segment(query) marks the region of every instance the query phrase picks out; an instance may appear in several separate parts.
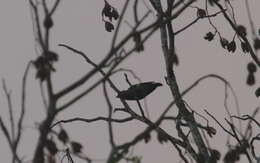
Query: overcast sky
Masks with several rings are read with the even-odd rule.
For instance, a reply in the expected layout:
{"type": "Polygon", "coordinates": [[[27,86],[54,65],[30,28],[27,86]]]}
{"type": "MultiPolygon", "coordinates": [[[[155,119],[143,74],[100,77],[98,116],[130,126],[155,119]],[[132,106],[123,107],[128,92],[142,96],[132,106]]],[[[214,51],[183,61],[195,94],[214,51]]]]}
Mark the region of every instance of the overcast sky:
{"type": "MultiPolygon", "coordinates": [[[[60,43],[64,43],[84,52],[95,62],[99,62],[108,52],[113,34],[105,31],[101,16],[101,12],[104,5],[103,0],[78,0],[74,1],[68,0],[63,0],[54,16],[54,27],[51,33],[51,48],[59,54],[59,62],[55,64],[57,71],[54,75],[54,90],[58,91],[79,78],[93,67],[86,64],[82,58],[61,47],[56,46],[60,43]]],[[[254,92],[260,80],[258,71],[256,78],[257,84],[251,88],[246,85],[247,72],[246,67],[251,60],[250,56],[243,53],[240,46],[233,55],[221,48],[218,38],[211,42],[202,39],[206,33],[214,30],[208,24],[208,20],[201,20],[186,31],[176,36],[176,46],[180,64],[176,69],[177,81],[182,91],[203,75],[214,73],[222,76],[230,82],[237,94],[242,114],[250,114],[259,104],[259,100],[254,96],[254,92]]],[[[28,61],[36,58],[38,49],[34,40],[30,7],[27,0],[0,0],[0,7],[0,77],[5,79],[8,87],[12,92],[13,105],[17,119],[20,110],[21,84],[22,76],[28,61]]],[[[172,99],[171,93],[164,80],[166,73],[164,67],[164,61],[159,38],[159,31],[145,43],[145,51],[141,53],[135,53],[119,67],[132,69],[144,81],[156,81],[165,84],[147,97],[149,111],[151,120],[156,120],[160,114],[172,99]]],[[[35,71],[32,67],[29,72],[27,87],[27,107],[23,135],[19,150],[20,156],[24,156],[25,160],[30,161],[37,137],[37,125],[44,117],[44,109],[40,94],[39,82],[35,78],[35,71]]],[[[77,122],[63,125],[74,140],[79,141],[85,144],[84,152],[92,159],[105,159],[109,153],[109,144],[107,124],[102,122],[87,124],[77,122]]],[[[224,124],[224,119],[227,115],[224,108],[224,83],[214,79],[207,79],[183,98],[196,111],[206,116],[202,109],[206,109],[224,124]]],[[[76,117],[92,118],[107,115],[107,107],[102,92],[102,87],[98,87],[96,90],[69,108],[58,116],[58,120],[76,117]]],[[[140,143],[134,147],[134,154],[143,156],[143,163],[169,162],[177,159],[172,155],[177,153],[170,144],[160,145],[156,140],[156,135],[153,131],[152,136],[153,141],[146,145],[140,143]]],[[[124,124],[115,125],[115,136],[118,143],[122,143],[131,139],[147,126],[139,122],[135,121],[124,124]]],[[[219,132],[211,140],[211,147],[221,150],[226,151],[225,143],[226,135],[208,116],[210,120],[210,125],[215,127],[219,132]]],[[[249,24],[245,9],[244,0],[235,0],[234,5],[237,23],[247,25],[249,24]]],[[[214,23],[225,38],[231,40],[234,33],[220,14],[214,19],[214,23]]],[[[175,30],[179,29],[196,18],[196,9],[190,8],[177,20],[173,24],[175,30]]],[[[10,162],[11,155],[7,142],[1,130],[0,135],[0,154],[1,162],[10,162]]],[[[256,27],[260,28],[259,10],[260,0],[250,0],[253,18],[256,27]]],[[[7,103],[2,89],[0,89],[0,103],[1,107],[0,114],[6,123],[9,121],[7,103]]],[[[120,89],[127,89],[128,85],[124,79],[123,72],[111,78],[120,89]]],[[[232,114],[236,114],[234,99],[229,89],[228,105],[232,114]]],[[[161,125],[172,134],[176,134],[174,123],[166,122],[161,125]]],[[[111,90],[109,94],[115,108],[122,106],[116,97],[116,93],[111,90]]],[[[119,37],[123,38],[130,29],[124,22],[119,37]]],[[[133,23],[132,7],[126,12],[126,19],[129,23],[133,23]]],[[[108,1],[121,11],[123,1],[115,0],[108,1]]],[[[74,95],[87,88],[91,84],[86,84],[80,89],[75,91],[74,95]]],[[[151,14],[147,20],[146,24],[155,20],[155,15],[151,14]]],[[[146,9],[140,2],[140,14],[145,13],[146,9]]],[[[129,78],[134,84],[138,82],[129,73],[129,78]]],[[[137,103],[129,103],[138,112],[137,103]]],[[[117,113],[113,116],[119,118],[125,115],[117,113]]],[[[64,102],[74,96],[69,96],[60,103],[64,102]]],[[[98,74],[95,79],[101,78],[98,74]]],[[[173,108],[172,115],[176,113],[173,108]]],[[[256,119],[260,118],[259,114],[256,119]]]]}

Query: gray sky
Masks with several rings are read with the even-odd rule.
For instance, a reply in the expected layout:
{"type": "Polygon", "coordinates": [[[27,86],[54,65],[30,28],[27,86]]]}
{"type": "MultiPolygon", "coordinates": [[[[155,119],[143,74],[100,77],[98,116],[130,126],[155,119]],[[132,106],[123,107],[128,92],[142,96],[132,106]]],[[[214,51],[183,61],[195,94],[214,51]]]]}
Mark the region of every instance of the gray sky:
{"type": "MultiPolygon", "coordinates": [[[[60,47],[56,44],[64,43],[84,52],[95,62],[100,61],[106,54],[109,49],[111,40],[113,35],[104,30],[104,25],[101,19],[101,13],[103,6],[103,1],[92,0],[88,1],[82,0],[73,1],[63,0],[54,17],[54,27],[51,34],[51,48],[59,54],[60,61],[54,65],[58,71],[54,75],[54,90],[58,91],[77,79],[93,67],[85,63],[83,59],[60,47]]],[[[232,85],[237,94],[242,114],[250,114],[259,104],[259,100],[254,96],[254,92],[258,85],[249,88],[245,83],[247,75],[246,66],[251,59],[248,54],[243,54],[239,46],[235,53],[231,54],[221,48],[218,38],[211,42],[205,41],[202,37],[213,28],[208,25],[208,20],[201,20],[191,28],[176,37],[177,53],[181,63],[176,69],[176,75],[181,90],[185,89],[201,76],[212,73],[220,75],[227,79],[232,85]]],[[[36,58],[37,47],[34,41],[30,9],[27,1],[9,0],[0,0],[0,18],[1,22],[0,39],[0,76],[6,80],[8,88],[12,90],[13,105],[17,118],[20,110],[21,84],[22,76],[28,61],[36,58]]],[[[165,73],[163,56],[160,45],[159,32],[146,42],[144,52],[134,54],[119,67],[133,69],[143,81],[156,81],[165,84],[147,97],[149,112],[152,120],[156,120],[171,100],[172,96],[164,80],[165,73]]],[[[202,110],[206,109],[224,124],[224,119],[227,115],[224,109],[224,84],[214,79],[207,79],[183,98],[193,109],[210,119],[210,125],[214,126],[219,132],[211,140],[211,147],[226,151],[225,143],[226,135],[202,110]]],[[[22,141],[19,154],[29,161],[32,157],[32,153],[37,137],[37,123],[44,118],[44,110],[39,91],[39,84],[35,77],[35,69],[30,69],[27,86],[27,107],[22,141]]],[[[64,125],[73,140],[79,141],[85,144],[84,152],[91,158],[103,159],[108,155],[109,149],[107,124],[102,122],[87,124],[77,122],[64,125]]],[[[58,119],[65,119],[75,117],[91,118],[107,114],[107,108],[102,93],[102,87],[98,87],[96,90],[59,115],[58,119]]],[[[153,131],[152,136],[153,141],[146,145],[139,143],[134,150],[134,154],[143,156],[143,162],[168,162],[177,158],[172,155],[175,151],[170,144],[160,145],[156,140],[156,135],[153,131]]],[[[147,126],[136,121],[125,124],[115,125],[114,133],[118,143],[130,140],[147,126]]],[[[234,4],[237,23],[248,25],[248,21],[244,4],[244,0],[237,0],[234,4]]],[[[196,9],[188,9],[183,15],[173,23],[174,29],[179,29],[196,18],[196,9]]],[[[224,37],[231,40],[234,34],[221,15],[213,20],[224,37]]],[[[11,157],[9,148],[2,132],[0,132],[0,157],[3,162],[9,162],[11,157]]],[[[259,10],[260,0],[251,0],[251,7],[256,28],[260,27],[259,10]]],[[[1,108],[0,113],[7,124],[9,120],[6,99],[1,88],[0,99],[1,108]]],[[[111,78],[120,89],[125,89],[129,86],[125,81],[122,73],[111,78]]],[[[166,122],[161,126],[171,133],[176,134],[173,122],[166,122]]],[[[234,99],[229,91],[228,106],[233,114],[235,114],[234,99]]],[[[121,107],[119,100],[115,98],[116,93],[111,90],[109,93],[115,107],[121,107]]],[[[123,38],[129,30],[128,25],[124,24],[119,37],[123,38]]],[[[132,7],[127,11],[126,20],[133,23],[132,7]]],[[[109,0],[120,11],[123,1],[109,0]]],[[[75,91],[74,95],[87,88],[91,84],[86,84],[80,89],[75,91]]],[[[145,23],[155,20],[155,16],[151,15],[145,23]]],[[[129,73],[129,79],[134,83],[138,82],[129,73]]],[[[137,103],[129,103],[138,112],[137,103]]],[[[144,13],[146,7],[140,6],[140,14],[144,13]]],[[[114,117],[122,118],[123,114],[116,113],[114,117]]],[[[63,99],[61,103],[67,101],[72,95],[63,99]]],[[[257,71],[256,84],[260,81],[257,71]]],[[[101,78],[98,74],[95,79],[101,78]]],[[[174,109],[171,113],[177,113],[174,109]]]]}

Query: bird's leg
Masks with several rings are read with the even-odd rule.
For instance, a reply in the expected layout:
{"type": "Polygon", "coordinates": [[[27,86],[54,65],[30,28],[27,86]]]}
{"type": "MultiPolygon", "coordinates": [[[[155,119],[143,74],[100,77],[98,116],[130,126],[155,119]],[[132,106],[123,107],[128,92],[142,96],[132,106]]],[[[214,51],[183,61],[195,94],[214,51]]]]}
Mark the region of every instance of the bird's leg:
{"type": "Polygon", "coordinates": [[[145,115],[139,100],[136,100],[142,115],[142,117],[146,118],[145,117],[145,115]]]}

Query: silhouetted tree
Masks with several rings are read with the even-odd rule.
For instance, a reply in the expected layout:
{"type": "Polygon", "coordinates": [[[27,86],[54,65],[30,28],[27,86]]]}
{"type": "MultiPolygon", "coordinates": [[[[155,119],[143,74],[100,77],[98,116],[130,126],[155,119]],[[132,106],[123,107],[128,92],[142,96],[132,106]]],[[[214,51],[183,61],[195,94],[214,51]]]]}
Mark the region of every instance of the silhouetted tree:
{"type": "MultiPolygon", "coordinates": [[[[81,56],[93,68],[85,73],[81,78],[58,91],[54,92],[52,77],[55,73],[55,63],[59,61],[59,54],[50,48],[50,33],[55,25],[53,17],[62,1],[56,0],[47,5],[46,0],[28,0],[33,13],[33,23],[35,31],[36,43],[40,48],[41,54],[29,62],[24,74],[22,82],[22,95],[21,111],[17,123],[15,123],[10,94],[3,80],[3,88],[8,101],[11,127],[10,131],[0,116],[0,126],[9,144],[12,154],[12,162],[25,162],[18,153],[19,144],[23,132],[22,128],[26,109],[25,105],[26,101],[26,80],[29,68],[33,68],[37,71],[35,77],[39,80],[42,87],[47,92],[45,104],[47,109],[45,117],[39,124],[39,134],[32,161],[34,163],[58,163],[57,156],[58,151],[64,151],[64,156],[61,161],[67,160],[72,163],[74,155],[90,163],[94,160],[82,152],[83,144],[71,139],[69,132],[63,127],[63,123],[78,121],[85,123],[100,121],[106,121],[108,125],[109,140],[111,147],[109,155],[104,162],[113,163],[123,160],[135,163],[142,162],[141,157],[128,155],[130,148],[142,141],[149,143],[151,139],[151,132],[156,131],[158,142],[171,144],[177,151],[183,162],[212,163],[219,162],[222,154],[224,163],[233,163],[240,160],[241,155],[245,155],[248,162],[260,162],[259,152],[255,150],[255,143],[260,140],[259,128],[260,128],[259,120],[255,119],[259,109],[258,107],[252,115],[228,114],[226,121],[228,128],[224,127],[214,115],[205,109],[205,116],[193,110],[182,97],[205,79],[210,78],[218,79],[224,83],[226,90],[230,88],[235,95],[232,85],[223,77],[215,74],[210,74],[199,78],[189,87],[181,92],[176,78],[175,69],[181,63],[176,52],[175,37],[194,25],[201,20],[206,20],[212,28],[211,32],[206,30],[204,39],[213,44],[220,44],[224,50],[233,53],[239,50],[250,55],[251,59],[246,68],[248,72],[247,85],[252,86],[256,84],[256,74],[260,64],[257,53],[260,48],[260,39],[251,16],[249,6],[249,0],[245,0],[246,8],[250,22],[251,38],[248,37],[248,27],[237,23],[235,16],[236,9],[232,5],[237,1],[227,0],[206,0],[202,1],[190,0],[148,0],[153,8],[149,8],[145,1],[133,0],[124,0],[124,6],[119,9],[115,8],[109,0],[104,0],[104,9],[100,11],[105,30],[114,34],[109,51],[99,63],[95,63],[83,52],[61,42],[59,46],[81,56]],[[145,113],[141,101],[162,84],[155,81],[132,84],[125,73],[125,81],[129,84],[129,88],[121,91],[111,79],[115,73],[123,71],[135,74],[130,70],[120,68],[122,62],[135,52],[141,53],[145,50],[146,42],[156,31],[160,31],[160,38],[166,73],[165,81],[172,95],[172,100],[156,121],[152,121],[145,113]],[[57,116],[73,104],[78,102],[82,97],[87,96],[100,85],[104,86],[103,91],[108,107],[108,113],[106,117],[100,116],[88,119],[80,117],[56,121],[57,116]],[[143,123],[148,127],[129,141],[118,145],[113,135],[112,123],[126,123],[133,119],[143,123]],[[217,130],[208,123],[208,119],[213,119],[230,137],[236,143],[229,146],[229,150],[225,153],[219,150],[210,147],[208,137],[214,137],[217,130]],[[172,23],[189,8],[195,9],[195,19],[180,29],[174,30],[172,23]],[[214,18],[219,15],[223,15],[226,21],[233,31],[233,38],[230,40],[225,37],[215,25],[214,18]],[[173,136],[160,126],[164,120],[171,120],[175,122],[177,137],[173,136]],[[110,99],[108,93],[107,82],[122,103],[123,108],[114,108],[110,99]],[[76,90],[82,90],[82,84],[91,83],[90,87],[78,94],[71,97],[67,102],[57,105],[61,98],[76,90]],[[131,29],[121,40],[118,36],[120,30],[125,22],[131,29]],[[131,8],[135,24],[130,24],[125,17],[127,8],[131,8]],[[128,105],[129,100],[136,101],[140,110],[141,115],[133,110],[132,106],[128,105]],[[111,116],[116,112],[128,113],[128,117],[120,119],[115,119],[111,116]],[[156,13],[156,20],[149,24],[144,22],[151,13],[156,13]],[[233,122],[235,118],[242,123],[248,122],[247,127],[243,130],[233,122]],[[138,6],[142,4],[146,6],[147,12],[143,15],[138,14],[138,6]],[[172,116],[168,114],[173,105],[177,106],[177,116],[172,116]],[[99,72],[103,77],[95,82],[89,82],[99,72]],[[195,118],[202,118],[206,120],[207,124],[202,124],[195,118]],[[134,42],[132,47],[125,48],[126,44],[134,42]],[[214,8],[216,12],[212,14],[209,8],[214,8]],[[256,130],[252,128],[253,124],[257,126],[256,130]],[[189,137],[194,138],[192,142],[189,137]]],[[[255,92],[256,97],[260,96],[260,87],[255,92]]],[[[228,96],[225,95],[225,102],[228,96]]]]}

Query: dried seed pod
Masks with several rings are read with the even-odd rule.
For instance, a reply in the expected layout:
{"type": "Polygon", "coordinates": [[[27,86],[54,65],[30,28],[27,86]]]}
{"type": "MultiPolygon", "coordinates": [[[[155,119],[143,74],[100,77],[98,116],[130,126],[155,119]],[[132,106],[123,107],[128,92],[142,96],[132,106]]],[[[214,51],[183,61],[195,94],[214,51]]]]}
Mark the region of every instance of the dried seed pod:
{"type": "Polygon", "coordinates": [[[210,41],[212,41],[213,40],[215,35],[211,32],[209,32],[205,35],[207,36],[204,36],[204,39],[210,41]]]}
{"type": "Polygon", "coordinates": [[[241,47],[244,53],[246,53],[250,51],[250,49],[249,45],[244,42],[241,42],[241,47]]]}
{"type": "Polygon", "coordinates": [[[57,147],[54,141],[52,140],[47,139],[46,142],[45,146],[50,153],[51,155],[55,155],[58,151],[57,147]]]}
{"type": "Polygon", "coordinates": [[[260,49],[260,39],[256,38],[254,41],[254,47],[257,51],[258,50],[260,49]]]}
{"type": "Polygon", "coordinates": [[[76,153],[81,153],[81,151],[83,147],[80,143],[73,141],[69,144],[71,144],[71,146],[73,153],[78,154],[76,153]]]}
{"type": "Polygon", "coordinates": [[[231,41],[227,46],[228,51],[231,52],[235,52],[236,48],[236,44],[235,41],[231,41]]]}
{"type": "Polygon", "coordinates": [[[65,144],[69,141],[69,138],[67,132],[63,129],[61,129],[58,135],[58,139],[61,141],[65,144]]]}
{"type": "Polygon", "coordinates": [[[255,92],[256,97],[259,97],[260,95],[260,87],[258,87],[255,92]]]}
{"type": "Polygon", "coordinates": [[[249,64],[248,62],[247,69],[249,73],[255,73],[257,69],[256,65],[252,62],[250,62],[249,64]]]}
{"type": "Polygon", "coordinates": [[[105,28],[108,32],[112,32],[114,29],[114,25],[111,23],[107,21],[105,23],[105,28]]]}
{"type": "Polygon", "coordinates": [[[249,74],[247,78],[247,83],[249,86],[253,86],[255,83],[255,78],[254,74],[250,73],[249,74]]]}
{"type": "Polygon", "coordinates": [[[46,16],[43,23],[45,28],[47,29],[51,29],[49,28],[53,27],[53,21],[51,17],[52,16],[46,16]]]}
{"type": "Polygon", "coordinates": [[[198,8],[197,12],[197,16],[198,18],[202,18],[206,17],[206,11],[203,9],[198,8]]]}
{"type": "Polygon", "coordinates": [[[243,36],[246,36],[247,35],[246,28],[242,25],[238,25],[237,28],[238,33],[243,36]]]}
{"type": "Polygon", "coordinates": [[[227,39],[223,38],[220,39],[221,46],[225,49],[228,47],[229,43],[229,41],[227,39]]]}

